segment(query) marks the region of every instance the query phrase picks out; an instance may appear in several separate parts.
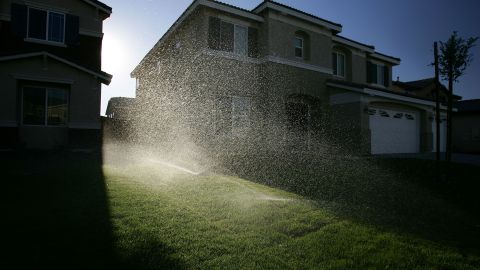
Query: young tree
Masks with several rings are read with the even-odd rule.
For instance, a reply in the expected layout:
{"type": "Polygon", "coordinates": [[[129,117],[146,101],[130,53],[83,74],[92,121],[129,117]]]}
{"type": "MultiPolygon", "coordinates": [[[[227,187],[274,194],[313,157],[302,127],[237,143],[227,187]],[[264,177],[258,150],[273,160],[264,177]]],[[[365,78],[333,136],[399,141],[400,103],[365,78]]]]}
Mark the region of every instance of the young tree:
{"type": "Polygon", "coordinates": [[[447,168],[451,162],[452,152],[452,106],[453,102],[452,98],[453,94],[453,82],[458,82],[459,77],[463,75],[466,69],[473,60],[473,55],[469,53],[470,49],[474,46],[478,38],[479,37],[471,37],[466,40],[458,36],[457,32],[455,30],[446,42],[440,41],[439,70],[440,74],[444,80],[448,80],[448,96],[447,100],[448,104],[447,113],[447,147],[446,152],[447,168]]]}

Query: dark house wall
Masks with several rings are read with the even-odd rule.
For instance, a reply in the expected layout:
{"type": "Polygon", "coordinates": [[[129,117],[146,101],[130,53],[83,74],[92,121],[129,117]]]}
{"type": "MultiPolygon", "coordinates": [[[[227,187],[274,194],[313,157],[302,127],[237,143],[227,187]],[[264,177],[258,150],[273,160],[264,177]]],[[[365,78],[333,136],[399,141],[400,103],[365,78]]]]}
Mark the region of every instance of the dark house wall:
{"type": "Polygon", "coordinates": [[[27,7],[23,5],[12,3],[11,10],[11,17],[10,21],[0,21],[0,48],[0,56],[18,54],[32,52],[45,51],[53,54],[94,70],[100,71],[101,67],[101,50],[102,38],[98,37],[83,35],[79,34],[79,16],[72,14],[66,14],[65,31],[65,47],[47,44],[43,44],[25,41],[27,33],[27,14],[27,7]]]}

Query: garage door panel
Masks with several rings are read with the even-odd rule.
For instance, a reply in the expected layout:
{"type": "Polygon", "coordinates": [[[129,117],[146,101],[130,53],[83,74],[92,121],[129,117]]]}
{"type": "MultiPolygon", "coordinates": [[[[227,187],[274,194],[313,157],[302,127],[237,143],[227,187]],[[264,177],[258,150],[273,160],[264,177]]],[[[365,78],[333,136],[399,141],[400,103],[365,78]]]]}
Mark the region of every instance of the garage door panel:
{"type": "Polygon", "coordinates": [[[370,119],[371,141],[371,153],[374,154],[399,153],[414,153],[419,152],[419,119],[416,112],[376,108],[370,110],[369,109],[370,119]]]}

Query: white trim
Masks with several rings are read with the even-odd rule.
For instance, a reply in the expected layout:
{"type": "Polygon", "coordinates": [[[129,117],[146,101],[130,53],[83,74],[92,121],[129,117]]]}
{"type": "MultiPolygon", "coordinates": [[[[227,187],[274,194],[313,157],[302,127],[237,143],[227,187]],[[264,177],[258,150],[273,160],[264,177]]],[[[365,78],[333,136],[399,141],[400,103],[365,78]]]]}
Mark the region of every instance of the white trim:
{"type": "MultiPolygon", "coordinates": [[[[373,89],[367,88],[360,88],[333,83],[330,82],[326,84],[329,86],[334,87],[359,93],[372,96],[373,97],[380,97],[390,99],[397,101],[401,101],[418,105],[424,105],[432,107],[435,107],[435,102],[433,101],[422,100],[417,98],[401,96],[394,93],[388,93],[381,91],[373,89]]],[[[442,110],[446,110],[448,108],[442,105],[441,108],[442,110]]]]}
{"type": "Polygon", "coordinates": [[[79,34],[89,36],[101,38],[103,38],[104,34],[104,33],[99,32],[91,30],[84,28],[80,28],[79,30],[79,34]]]}
{"type": "Polygon", "coordinates": [[[356,43],[343,38],[344,37],[336,36],[332,36],[332,41],[345,45],[355,48],[359,49],[362,51],[368,52],[370,53],[374,53],[374,48],[373,48],[356,43]]]}
{"type": "Polygon", "coordinates": [[[39,56],[46,56],[54,59],[58,61],[71,66],[82,71],[100,78],[108,82],[108,84],[111,80],[112,78],[111,74],[106,76],[99,73],[95,72],[69,61],[54,55],[47,52],[37,52],[35,53],[31,53],[14,55],[12,56],[0,57],[0,61],[4,61],[13,60],[32,57],[39,56]]]}
{"type": "Polygon", "coordinates": [[[264,9],[269,8],[298,18],[304,20],[308,21],[326,28],[334,30],[338,32],[342,32],[342,27],[333,24],[313,17],[282,6],[280,6],[274,3],[270,2],[265,2],[253,10],[251,11],[258,14],[259,13],[263,11],[264,9]]]}
{"type": "Polygon", "coordinates": [[[395,59],[391,57],[384,56],[374,52],[375,53],[370,54],[369,56],[377,59],[380,60],[396,65],[398,65],[400,64],[400,60],[395,59]]]}
{"type": "Polygon", "coordinates": [[[331,68],[327,68],[319,66],[308,64],[302,62],[294,61],[287,59],[269,55],[259,59],[240,55],[229,52],[221,51],[205,48],[199,52],[196,56],[197,57],[203,54],[205,55],[221,57],[234,60],[255,64],[262,64],[268,62],[272,62],[274,63],[287,65],[296,67],[310,70],[331,75],[333,74],[333,70],[331,68]]]}
{"type": "Polygon", "coordinates": [[[17,122],[15,121],[8,121],[4,122],[0,121],[0,127],[17,127],[19,126],[17,122]]]}
{"type": "Polygon", "coordinates": [[[7,13],[0,13],[0,20],[9,21],[11,20],[11,15],[7,13]]]}
{"type": "Polygon", "coordinates": [[[11,74],[15,79],[20,80],[38,81],[43,82],[47,82],[65,84],[74,84],[75,82],[74,80],[56,77],[46,77],[33,75],[27,74],[17,74],[13,73],[15,74],[11,74]]]}
{"type": "Polygon", "coordinates": [[[99,123],[80,122],[75,122],[77,123],[70,123],[68,126],[69,128],[74,129],[101,129],[101,124],[99,123]]]}

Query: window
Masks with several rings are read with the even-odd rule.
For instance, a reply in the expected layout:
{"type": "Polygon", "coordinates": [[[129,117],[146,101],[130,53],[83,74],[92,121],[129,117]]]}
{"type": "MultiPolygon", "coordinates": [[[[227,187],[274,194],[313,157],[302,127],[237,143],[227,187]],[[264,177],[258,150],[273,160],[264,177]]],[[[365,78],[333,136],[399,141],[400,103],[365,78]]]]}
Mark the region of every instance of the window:
{"type": "Polygon", "coordinates": [[[387,66],[380,64],[376,64],[371,62],[367,62],[367,79],[368,83],[372,83],[374,84],[388,86],[389,78],[389,71],[387,66]]]}
{"type": "Polygon", "coordinates": [[[49,41],[53,42],[64,43],[65,27],[65,14],[32,8],[28,8],[28,37],[30,38],[49,41]]]}
{"type": "Polygon", "coordinates": [[[235,53],[235,54],[245,56],[255,57],[256,51],[256,40],[257,30],[241,25],[235,24],[221,20],[215,17],[209,17],[209,28],[208,45],[211,49],[235,53]]]}
{"type": "Polygon", "coordinates": [[[234,53],[241,55],[247,55],[248,49],[248,31],[246,27],[238,25],[234,25],[234,53]]]}
{"type": "Polygon", "coordinates": [[[22,120],[23,124],[28,125],[53,126],[61,126],[67,124],[68,110],[68,92],[63,89],[32,87],[23,87],[22,108],[22,120]]]}
{"type": "Polygon", "coordinates": [[[294,40],[294,51],[295,57],[302,58],[303,58],[304,54],[303,53],[304,46],[304,42],[303,38],[297,37],[295,37],[294,40]]]}
{"type": "Polygon", "coordinates": [[[232,134],[235,136],[245,136],[250,128],[250,121],[249,117],[250,109],[250,98],[245,97],[234,96],[232,99],[232,134]]]}
{"type": "Polygon", "coordinates": [[[215,130],[215,134],[220,135],[225,135],[229,136],[232,135],[238,137],[244,136],[247,134],[250,127],[250,98],[246,97],[235,96],[231,97],[227,96],[223,96],[221,97],[217,97],[215,101],[215,109],[213,115],[215,116],[214,121],[215,130]]]}
{"type": "Polygon", "coordinates": [[[377,81],[374,83],[381,85],[385,85],[385,67],[382,65],[374,65],[376,66],[376,70],[377,76],[376,74],[377,81]]]}
{"type": "Polygon", "coordinates": [[[332,64],[333,74],[341,77],[345,77],[345,55],[341,53],[335,52],[333,53],[332,54],[332,64]]]}

